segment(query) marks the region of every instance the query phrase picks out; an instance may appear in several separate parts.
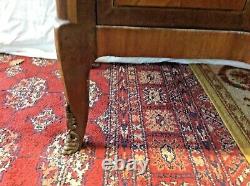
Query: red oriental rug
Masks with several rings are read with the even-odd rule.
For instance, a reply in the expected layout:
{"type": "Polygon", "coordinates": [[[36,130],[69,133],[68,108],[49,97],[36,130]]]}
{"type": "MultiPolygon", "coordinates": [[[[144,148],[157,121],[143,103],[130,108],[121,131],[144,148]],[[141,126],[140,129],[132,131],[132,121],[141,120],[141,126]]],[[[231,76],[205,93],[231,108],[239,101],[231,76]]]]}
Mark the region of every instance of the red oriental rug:
{"type": "Polygon", "coordinates": [[[216,111],[210,100],[202,88],[189,66],[172,64],[146,65],[104,65],[91,71],[90,92],[90,112],[86,137],[85,135],[86,147],[72,156],[63,156],[61,152],[66,133],[65,108],[65,99],[62,92],[63,87],[57,61],[8,55],[1,55],[0,61],[0,185],[14,186],[49,185],[96,185],[154,185],[158,186],[187,185],[250,185],[250,167],[216,111]],[[110,170],[101,169],[104,158],[113,160],[117,158],[124,160],[131,159],[139,161],[148,160],[148,165],[144,171],[142,166],[137,165],[135,171],[123,170],[116,170],[111,166],[110,170]],[[17,59],[21,59],[17,64],[9,63],[17,59]]]}

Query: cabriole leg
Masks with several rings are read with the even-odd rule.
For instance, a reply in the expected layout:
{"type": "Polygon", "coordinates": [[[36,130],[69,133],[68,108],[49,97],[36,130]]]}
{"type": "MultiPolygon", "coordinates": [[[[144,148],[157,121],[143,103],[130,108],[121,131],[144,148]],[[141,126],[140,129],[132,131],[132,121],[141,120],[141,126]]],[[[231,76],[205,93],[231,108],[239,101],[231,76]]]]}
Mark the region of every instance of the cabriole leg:
{"type": "Polygon", "coordinates": [[[89,72],[93,63],[95,59],[95,49],[94,32],[88,31],[82,25],[72,24],[63,25],[56,29],[55,33],[58,57],[61,64],[62,73],[65,86],[65,92],[67,100],[66,113],[67,111],[67,124],[69,132],[66,140],[64,149],[63,154],[68,155],[74,153],[79,150],[82,146],[88,118],[89,97],[88,84],[89,72]]]}

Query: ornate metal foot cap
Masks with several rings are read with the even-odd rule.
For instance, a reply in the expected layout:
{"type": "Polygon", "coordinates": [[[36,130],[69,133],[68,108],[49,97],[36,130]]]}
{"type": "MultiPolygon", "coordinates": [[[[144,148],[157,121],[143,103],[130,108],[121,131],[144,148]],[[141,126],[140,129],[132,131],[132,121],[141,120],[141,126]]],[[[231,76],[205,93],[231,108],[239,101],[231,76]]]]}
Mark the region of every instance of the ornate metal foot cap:
{"type": "Polygon", "coordinates": [[[72,132],[73,134],[72,130],[68,135],[65,141],[64,149],[63,150],[63,155],[70,155],[75,153],[81,149],[83,142],[80,141],[79,138],[72,138],[72,132]]]}
{"type": "Polygon", "coordinates": [[[65,145],[63,150],[63,154],[65,155],[69,155],[73,154],[79,150],[81,149],[83,142],[80,138],[76,131],[77,127],[76,119],[71,111],[70,107],[68,104],[66,108],[67,119],[67,123],[69,131],[69,132],[65,141],[65,145]]]}

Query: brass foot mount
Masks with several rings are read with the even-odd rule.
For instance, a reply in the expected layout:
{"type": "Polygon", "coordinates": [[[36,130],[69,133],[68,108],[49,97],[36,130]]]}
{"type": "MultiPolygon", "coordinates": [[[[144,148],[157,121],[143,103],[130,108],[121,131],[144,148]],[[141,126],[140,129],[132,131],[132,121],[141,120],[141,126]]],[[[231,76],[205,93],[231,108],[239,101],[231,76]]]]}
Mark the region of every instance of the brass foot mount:
{"type": "Polygon", "coordinates": [[[75,117],[72,112],[69,104],[68,103],[66,107],[67,125],[69,130],[66,138],[64,147],[63,152],[64,155],[69,155],[73,154],[79,150],[81,149],[83,142],[80,138],[79,134],[77,132],[77,122],[75,117]]]}

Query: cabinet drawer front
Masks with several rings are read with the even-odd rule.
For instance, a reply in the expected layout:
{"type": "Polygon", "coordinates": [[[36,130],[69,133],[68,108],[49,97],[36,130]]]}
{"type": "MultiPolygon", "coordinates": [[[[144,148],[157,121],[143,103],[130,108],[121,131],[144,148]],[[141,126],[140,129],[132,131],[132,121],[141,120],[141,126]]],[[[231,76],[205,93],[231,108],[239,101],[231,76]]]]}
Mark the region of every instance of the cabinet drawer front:
{"type": "Polygon", "coordinates": [[[114,4],[117,6],[132,6],[139,7],[137,6],[152,7],[163,7],[182,8],[191,8],[208,9],[212,9],[231,10],[243,10],[246,2],[246,0],[114,0],[114,4]]]}

